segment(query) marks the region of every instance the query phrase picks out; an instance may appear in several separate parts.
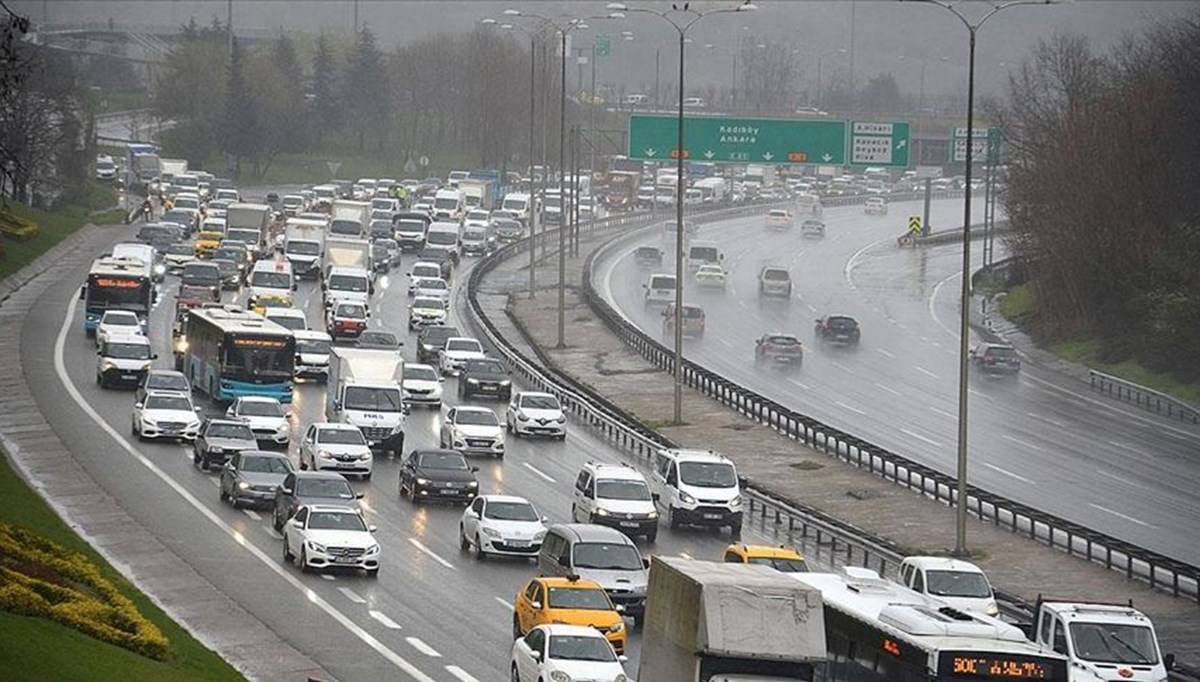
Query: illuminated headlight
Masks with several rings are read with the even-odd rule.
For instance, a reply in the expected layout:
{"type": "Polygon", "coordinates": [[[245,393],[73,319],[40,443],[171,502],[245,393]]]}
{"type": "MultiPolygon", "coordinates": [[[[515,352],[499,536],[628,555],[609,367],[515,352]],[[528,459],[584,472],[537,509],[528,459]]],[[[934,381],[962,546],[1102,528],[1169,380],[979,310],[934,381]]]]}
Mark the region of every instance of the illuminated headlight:
{"type": "Polygon", "coordinates": [[[736,496],[729,501],[729,507],[734,508],[740,507],[742,503],[742,498],[740,496],[736,496]]]}
{"type": "Polygon", "coordinates": [[[252,486],[247,482],[243,481],[238,483],[238,488],[241,490],[249,490],[252,486]]]}
{"type": "Polygon", "coordinates": [[[550,672],[550,680],[553,682],[571,682],[571,678],[570,675],[562,671],[556,671],[558,670],[550,672]]]}
{"type": "Polygon", "coordinates": [[[502,387],[507,387],[511,385],[511,381],[509,380],[502,380],[499,385],[502,387]]]}
{"type": "Polygon", "coordinates": [[[606,509],[602,508],[598,508],[596,512],[598,516],[608,516],[610,512],[606,509]]]}
{"type": "Polygon", "coordinates": [[[994,602],[992,602],[987,605],[986,610],[987,615],[992,616],[998,616],[999,612],[998,605],[994,602]]]}
{"type": "Polygon", "coordinates": [[[316,453],[318,458],[323,459],[332,459],[333,455],[327,451],[320,450],[316,453]]]}
{"type": "Polygon", "coordinates": [[[154,269],[155,274],[165,274],[166,268],[164,264],[157,264],[154,269]]]}
{"type": "Polygon", "coordinates": [[[317,552],[322,553],[326,553],[326,548],[322,545],[310,540],[307,543],[310,549],[317,552]]]}
{"type": "Polygon", "coordinates": [[[686,504],[695,504],[696,501],[694,497],[689,494],[689,493],[681,491],[679,495],[680,501],[686,504]]]}
{"type": "Polygon", "coordinates": [[[417,485],[421,486],[425,486],[429,484],[431,482],[427,479],[423,478],[417,478],[415,481],[417,485]]]}
{"type": "Polygon", "coordinates": [[[104,361],[101,365],[101,370],[106,372],[117,368],[114,362],[108,361],[104,361]]]}
{"type": "Polygon", "coordinates": [[[380,546],[378,544],[374,544],[366,549],[366,555],[373,555],[378,554],[380,550],[380,546]]]}
{"type": "Polygon", "coordinates": [[[479,483],[475,481],[472,481],[467,484],[467,487],[472,489],[477,488],[478,488],[479,483]]]}
{"type": "Polygon", "coordinates": [[[276,433],[288,433],[288,425],[286,422],[281,424],[276,427],[276,433]]]}
{"type": "Polygon", "coordinates": [[[654,519],[658,518],[659,514],[658,514],[657,510],[651,510],[648,514],[648,518],[653,519],[654,519]]]}
{"type": "Polygon", "coordinates": [[[480,381],[474,378],[467,378],[467,383],[471,385],[478,385],[480,381]]]}
{"type": "Polygon", "coordinates": [[[502,534],[498,531],[492,528],[485,527],[481,529],[484,535],[493,538],[501,538],[502,534]]]}

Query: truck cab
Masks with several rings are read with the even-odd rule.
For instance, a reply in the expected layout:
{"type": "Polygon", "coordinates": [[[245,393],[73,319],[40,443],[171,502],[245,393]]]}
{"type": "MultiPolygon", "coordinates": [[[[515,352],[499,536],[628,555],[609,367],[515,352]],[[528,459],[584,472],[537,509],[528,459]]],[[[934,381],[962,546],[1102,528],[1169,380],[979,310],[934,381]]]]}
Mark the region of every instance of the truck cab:
{"type": "Polygon", "coordinates": [[[1084,602],[1068,602],[1039,598],[1036,604],[1034,621],[1030,635],[1034,642],[1069,658],[1069,682],[1103,682],[1117,679],[1135,682],[1164,681],[1174,666],[1174,654],[1161,654],[1153,624],[1148,617],[1130,605],[1084,602]]]}

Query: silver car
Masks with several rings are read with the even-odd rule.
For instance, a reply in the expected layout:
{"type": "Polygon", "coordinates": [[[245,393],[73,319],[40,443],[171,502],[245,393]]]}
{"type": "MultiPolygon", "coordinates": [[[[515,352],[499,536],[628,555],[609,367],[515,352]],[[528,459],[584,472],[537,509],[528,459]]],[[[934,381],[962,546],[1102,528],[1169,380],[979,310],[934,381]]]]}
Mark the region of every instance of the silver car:
{"type": "Polygon", "coordinates": [[[219,490],[220,499],[229,503],[235,508],[245,505],[273,505],[279,487],[287,475],[293,472],[293,466],[290,460],[285,454],[254,450],[235,453],[221,470],[219,490]]]}

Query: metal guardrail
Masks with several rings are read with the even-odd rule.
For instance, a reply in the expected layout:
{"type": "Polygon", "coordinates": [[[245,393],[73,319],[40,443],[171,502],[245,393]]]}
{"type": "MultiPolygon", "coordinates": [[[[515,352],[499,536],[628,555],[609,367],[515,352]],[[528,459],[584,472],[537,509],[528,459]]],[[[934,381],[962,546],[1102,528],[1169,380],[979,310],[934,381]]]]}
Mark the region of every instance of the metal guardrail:
{"type": "Polygon", "coordinates": [[[1089,374],[1091,390],[1160,414],[1171,418],[1196,424],[1200,423],[1200,410],[1188,403],[1161,392],[1121,378],[1095,370],[1089,370],[1089,374]]]}
{"type": "MultiPolygon", "coordinates": [[[[950,506],[956,502],[956,479],[950,476],[794,410],[684,358],[683,383],[781,434],[950,506]]],[[[1200,601],[1200,568],[1006,498],[973,485],[968,485],[967,509],[977,517],[1125,574],[1127,578],[1141,580],[1177,596],[1183,596],[1200,601]]],[[[595,260],[611,248],[618,238],[592,251],[584,265],[583,298],[602,321],[621,340],[663,371],[674,372],[674,351],[643,332],[612,307],[594,287],[592,273],[595,260]]],[[[704,222],[711,213],[692,218],[704,222]]]]}

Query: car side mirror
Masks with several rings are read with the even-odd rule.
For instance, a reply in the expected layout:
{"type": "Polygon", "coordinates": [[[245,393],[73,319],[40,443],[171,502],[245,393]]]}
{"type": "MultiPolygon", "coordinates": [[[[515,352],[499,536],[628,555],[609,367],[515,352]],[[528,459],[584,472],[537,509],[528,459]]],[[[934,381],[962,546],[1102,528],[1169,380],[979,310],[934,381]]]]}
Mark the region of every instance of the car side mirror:
{"type": "Polygon", "coordinates": [[[279,493],[286,495],[292,495],[294,491],[292,488],[281,486],[279,488],[279,493]]]}
{"type": "MultiPolygon", "coordinates": [[[[541,609],[543,604],[539,601],[534,600],[530,604],[533,609],[541,609]]],[[[538,652],[532,652],[537,656],[538,652]]]]}
{"type": "Polygon", "coordinates": [[[355,499],[362,499],[365,497],[365,493],[359,492],[355,494],[355,499]]]}
{"type": "Polygon", "coordinates": [[[648,558],[644,558],[643,557],[642,562],[644,568],[648,569],[650,568],[651,560],[648,558]]]}
{"type": "Polygon", "coordinates": [[[293,283],[291,288],[293,292],[294,291],[298,291],[298,285],[297,283],[293,283]]]}
{"type": "Polygon", "coordinates": [[[138,402],[134,404],[135,409],[139,409],[143,408],[144,404],[145,403],[139,402],[138,402]]]}
{"type": "Polygon", "coordinates": [[[660,498],[660,494],[658,493],[652,493],[651,495],[652,501],[656,503],[659,502],[660,498]]]}
{"type": "Polygon", "coordinates": [[[470,469],[472,473],[475,473],[479,472],[479,467],[477,466],[472,466],[471,469],[470,469]]]}
{"type": "Polygon", "coordinates": [[[152,354],[151,354],[150,358],[151,360],[155,360],[158,359],[158,354],[156,353],[152,354]]]}
{"type": "Polygon", "coordinates": [[[443,383],[445,382],[445,378],[439,376],[438,379],[438,383],[443,383]]]}
{"type": "Polygon", "coordinates": [[[617,604],[616,606],[615,604],[615,610],[617,613],[624,614],[626,609],[625,610],[625,606],[621,604],[617,604]]]}
{"type": "Polygon", "coordinates": [[[549,517],[544,515],[541,518],[541,522],[544,524],[549,522],[549,517]]]}
{"type": "Polygon", "coordinates": [[[376,533],[378,530],[378,526],[371,524],[373,525],[368,525],[367,530],[371,533],[376,533]]]}
{"type": "Polygon", "coordinates": [[[202,408],[198,406],[196,406],[193,408],[194,412],[199,413],[202,411],[202,408]]]}
{"type": "Polygon", "coordinates": [[[618,660],[621,664],[625,663],[629,660],[627,656],[622,654],[623,655],[618,655],[618,660]]]}
{"type": "Polygon", "coordinates": [[[1176,662],[1176,657],[1174,653],[1168,653],[1163,656],[1164,667],[1169,671],[1174,671],[1176,662]]]}

